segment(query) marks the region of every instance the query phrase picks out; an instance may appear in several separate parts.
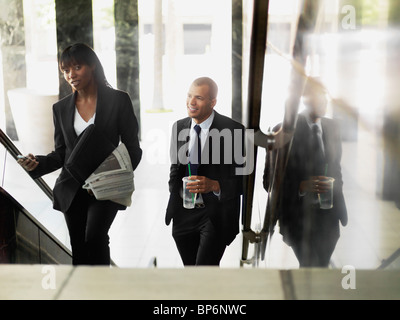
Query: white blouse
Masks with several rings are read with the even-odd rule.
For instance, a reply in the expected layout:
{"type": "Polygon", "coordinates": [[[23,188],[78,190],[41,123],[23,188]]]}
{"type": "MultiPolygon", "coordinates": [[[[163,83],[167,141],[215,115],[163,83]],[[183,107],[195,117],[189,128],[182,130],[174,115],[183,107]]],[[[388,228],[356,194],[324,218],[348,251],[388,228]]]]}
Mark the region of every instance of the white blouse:
{"type": "Polygon", "coordinates": [[[82,118],[77,109],[76,107],[75,109],[74,124],[74,128],[77,135],[78,136],[91,124],[93,124],[95,120],[96,112],[91,119],[87,122],[82,118]]]}

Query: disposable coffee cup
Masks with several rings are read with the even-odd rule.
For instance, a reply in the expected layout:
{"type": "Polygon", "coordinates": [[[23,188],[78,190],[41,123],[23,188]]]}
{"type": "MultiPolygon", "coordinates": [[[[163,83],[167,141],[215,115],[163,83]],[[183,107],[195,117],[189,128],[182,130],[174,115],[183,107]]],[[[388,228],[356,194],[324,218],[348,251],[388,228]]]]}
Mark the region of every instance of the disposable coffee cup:
{"type": "Polygon", "coordinates": [[[324,193],[319,193],[318,196],[320,207],[320,209],[329,209],[333,208],[333,187],[335,179],[331,177],[327,177],[323,179],[320,180],[327,183],[329,183],[329,188],[328,192],[324,193]]]}
{"type": "Polygon", "coordinates": [[[198,180],[189,180],[189,177],[185,177],[182,179],[183,183],[183,207],[187,209],[191,209],[195,208],[195,204],[197,196],[197,194],[190,192],[187,188],[187,183],[191,182],[200,181],[198,180]]]}

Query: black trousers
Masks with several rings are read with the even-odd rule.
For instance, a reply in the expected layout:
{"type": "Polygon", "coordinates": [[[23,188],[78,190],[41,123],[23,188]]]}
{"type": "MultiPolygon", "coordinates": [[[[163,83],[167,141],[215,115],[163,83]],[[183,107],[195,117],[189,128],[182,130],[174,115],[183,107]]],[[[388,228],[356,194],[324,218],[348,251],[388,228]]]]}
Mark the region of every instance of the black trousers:
{"type": "Polygon", "coordinates": [[[194,209],[184,209],[179,216],[173,218],[173,236],[184,265],[187,266],[218,266],[226,248],[226,245],[222,239],[220,234],[208,217],[206,208],[198,208],[194,209]]]}
{"type": "Polygon", "coordinates": [[[292,244],[292,248],[298,260],[301,267],[328,267],[333,253],[340,235],[339,222],[338,218],[328,211],[317,208],[310,208],[304,215],[302,236],[292,244]]]}
{"type": "Polygon", "coordinates": [[[110,265],[110,255],[108,231],[120,207],[120,205],[110,201],[98,201],[85,190],[80,190],[73,201],[70,208],[64,214],[69,232],[73,259],[73,265],[110,265]]]}

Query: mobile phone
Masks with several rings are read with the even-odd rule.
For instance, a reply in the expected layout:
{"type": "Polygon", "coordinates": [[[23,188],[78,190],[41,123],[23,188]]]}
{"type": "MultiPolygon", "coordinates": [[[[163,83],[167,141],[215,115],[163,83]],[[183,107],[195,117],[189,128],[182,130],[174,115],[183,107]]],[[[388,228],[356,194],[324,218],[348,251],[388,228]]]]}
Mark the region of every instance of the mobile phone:
{"type": "Polygon", "coordinates": [[[18,155],[17,158],[18,159],[27,160],[31,160],[31,159],[27,157],[22,155],[18,155]]]}

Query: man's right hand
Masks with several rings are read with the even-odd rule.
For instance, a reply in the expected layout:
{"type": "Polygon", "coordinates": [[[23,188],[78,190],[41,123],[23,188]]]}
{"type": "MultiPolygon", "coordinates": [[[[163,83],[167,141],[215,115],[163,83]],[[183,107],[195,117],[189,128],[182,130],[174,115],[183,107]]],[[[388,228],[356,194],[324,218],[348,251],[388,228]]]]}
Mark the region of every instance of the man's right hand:
{"type": "Polygon", "coordinates": [[[310,180],[305,180],[300,183],[300,187],[299,188],[300,194],[311,193],[325,193],[329,191],[329,183],[324,181],[327,178],[324,176],[314,176],[309,179],[310,180]]]}

